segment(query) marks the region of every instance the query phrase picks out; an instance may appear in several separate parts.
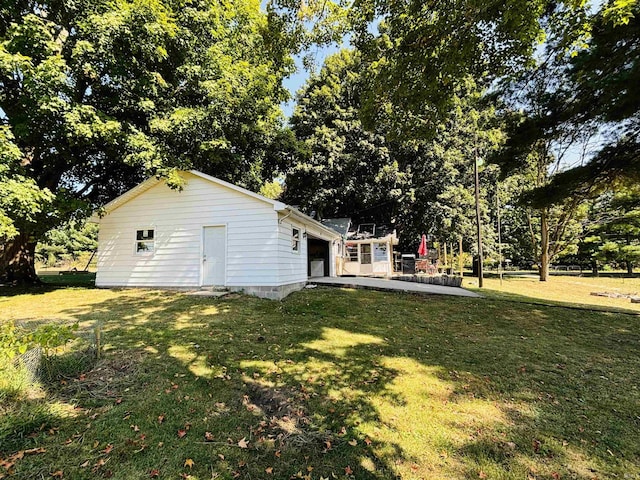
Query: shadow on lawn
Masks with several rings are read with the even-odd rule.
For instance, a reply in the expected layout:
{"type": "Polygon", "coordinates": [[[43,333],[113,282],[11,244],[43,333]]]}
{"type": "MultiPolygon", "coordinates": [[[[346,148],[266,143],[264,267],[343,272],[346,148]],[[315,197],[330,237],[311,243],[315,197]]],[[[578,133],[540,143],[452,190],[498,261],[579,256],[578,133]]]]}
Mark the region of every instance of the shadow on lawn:
{"type": "MultiPolygon", "coordinates": [[[[87,438],[108,436],[116,461],[111,465],[117,477],[146,477],[155,467],[173,478],[185,470],[197,478],[264,478],[352,476],[361,479],[418,478],[595,478],[640,469],[637,371],[639,336],[631,318],[478,299],[422,297],[318,288],[297,293],[280,303],[239,296],[217,299],[158,292],[124,293],[115,299],[66,311],[82,322],[101,323],[108,356],[142,355],[136,383],[124,389],[115,388],[110,400],[92,405],[91,414],[99,413],[93,423],[102,433],[87,433],[87,438]],[[182,466],[187,456],[196,462],[192,470],[182,466]]],[[[77,446],[73,456],[96,456],[88,444],[77,446]]],[[[69,473],[82,479],[83,470],[77,468],[69,473]]],[[[111,472],[100,466],[94,474],[111,472]]]]}

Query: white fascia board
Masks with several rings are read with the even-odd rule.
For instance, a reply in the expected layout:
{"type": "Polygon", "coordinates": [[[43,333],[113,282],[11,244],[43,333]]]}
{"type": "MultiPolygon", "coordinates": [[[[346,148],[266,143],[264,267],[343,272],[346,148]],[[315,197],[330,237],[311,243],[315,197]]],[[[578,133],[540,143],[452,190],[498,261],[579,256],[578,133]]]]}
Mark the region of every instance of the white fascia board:
{"type": "Polygon", "coordinates": [[[304,214],[298,210],[290,206],[286,206],[284,210],[290,212],[289,218],[292,218],[297,220],[306,226],[308,226],[321,232],[332,240],[341,240],[342,236],[337,232],[327,227],[321,223],[314,219],[304,214]]]}

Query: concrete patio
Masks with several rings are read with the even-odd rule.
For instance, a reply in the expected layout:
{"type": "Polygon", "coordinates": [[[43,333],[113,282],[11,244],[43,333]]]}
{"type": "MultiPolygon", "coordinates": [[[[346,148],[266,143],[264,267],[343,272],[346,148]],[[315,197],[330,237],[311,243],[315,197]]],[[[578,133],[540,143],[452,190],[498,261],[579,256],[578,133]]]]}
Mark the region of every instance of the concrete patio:
{"type": "Polygon", "coordinates": [[[356,288],[387,291],[394,291],[434,295],[444,295],[459,296],[481,298],[481,295],[458,287],[454,287],[408,282],[383,278],[369,277],[313,277],[309,279],[308,284],[313,284],[349,288],[356,288]]]}

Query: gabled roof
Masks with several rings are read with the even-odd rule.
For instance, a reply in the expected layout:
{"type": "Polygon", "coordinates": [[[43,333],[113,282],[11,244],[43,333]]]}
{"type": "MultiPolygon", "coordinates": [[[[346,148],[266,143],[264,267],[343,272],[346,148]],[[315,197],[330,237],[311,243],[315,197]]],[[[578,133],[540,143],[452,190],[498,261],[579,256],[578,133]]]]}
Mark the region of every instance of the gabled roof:
{"type": "MultiPolygon", "coordinates": [[[[305,223],[314,225],[330,234],[337,237],[336,232],[326,227],[319,222],[296,209],[281,202],[267,198],[254,192],[214,177],[195,170],[180,173],[189,173],[217,185],[227,188],[265,203],[272,205],[275,211],[289,211],[300,221],[305,223]]],[[[163,178],[151,177],[108,203],[98,212],[94,212],[90,219],[91,222],[98,223],[102,215],[108,214],[146,191],[159,184],[164,182],[163,178]]]]}

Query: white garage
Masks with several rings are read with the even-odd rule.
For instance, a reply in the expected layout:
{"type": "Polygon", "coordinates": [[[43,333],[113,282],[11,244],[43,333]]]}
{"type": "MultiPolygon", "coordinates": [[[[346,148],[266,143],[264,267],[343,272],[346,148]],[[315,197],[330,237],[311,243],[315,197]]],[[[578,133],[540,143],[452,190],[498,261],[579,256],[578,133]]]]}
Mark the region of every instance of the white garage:
{"type": "Polygon", "coordinates": [[[325,263],[320,268],[317,254],[313,260],[314,273],[321,272],[328,276],[336,276],[336,258],[342,250],[342,238],[340,234],[292,207],[197,171],[180,172],[185,187],[180,191],[169,188],[162,179],[151,178],[107,204],[93,219],[100,224],[98,244],[96,286],[101,287],[165,287],[174,288],[221,287],[269,298],[280,299],[305,285],[311,270],[308,245],[325,253],[321,256],[325,263]]]}

